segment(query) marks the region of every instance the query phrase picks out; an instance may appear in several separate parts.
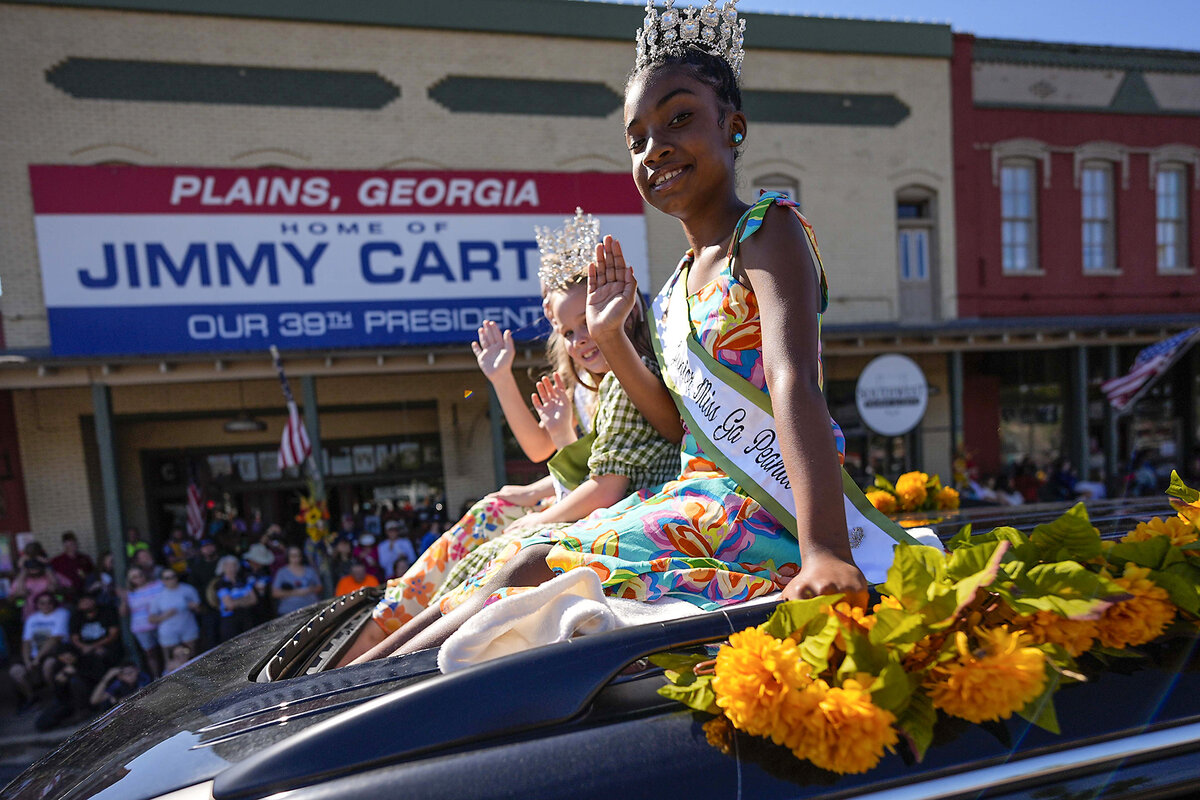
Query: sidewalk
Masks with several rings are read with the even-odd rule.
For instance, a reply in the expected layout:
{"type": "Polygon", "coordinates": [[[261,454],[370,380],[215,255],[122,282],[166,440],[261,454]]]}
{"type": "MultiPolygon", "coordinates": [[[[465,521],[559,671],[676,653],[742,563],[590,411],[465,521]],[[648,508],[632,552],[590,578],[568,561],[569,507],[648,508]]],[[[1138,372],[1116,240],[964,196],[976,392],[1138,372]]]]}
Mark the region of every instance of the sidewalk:
{"type": "Polygon", "coordinates": [[[38,731],[35,724],[39,715],[49,707],[50,701],[44,699],[19,715],[11,702],[0,701],[0,790],[34,762],[54,749],[90,720],[84,720],[45,731],[38,731]]]}

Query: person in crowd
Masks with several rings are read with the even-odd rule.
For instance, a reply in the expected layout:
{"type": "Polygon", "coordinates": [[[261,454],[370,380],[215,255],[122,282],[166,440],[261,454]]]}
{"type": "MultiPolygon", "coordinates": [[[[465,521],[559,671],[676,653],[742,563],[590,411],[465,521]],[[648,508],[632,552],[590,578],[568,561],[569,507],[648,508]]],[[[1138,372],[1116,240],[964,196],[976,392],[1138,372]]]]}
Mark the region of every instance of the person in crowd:
{"type": "Polygon", "coordinates": [[[145,574],[149,580],[159,580],[163,567],[155,561],[154,554],[148,547],[144,549],[139,549],[134,555],[131,561],[133,565],[139,567],[145,574]]]}
{"type": "Polygon", "coordinates": [[[135,526],[130,526],[126,528],[125,537],[126,559],[132,562],[137,552],[150,549],[150,544],[143,540],[140,530],[135,526]]]}
{"type": "Polygon", "coordinates": [[[400,555],[393,562],[389,579],[400,578],[412,567],[412,562],[406,555],[400,555]]]}
{"type": "Polygon", "coordinates": [[[114,566],[114,558],[112,552],[105,552],[100,555],[98,567],[89,578],[85,586],[85,593],[94,597],[99,605],[115,611],[119,608],[120,602],[115,579],[114,566]]]}
{"type": "MultiPolygon", "coordinates": [[[[419,555],[424,554],[440,537],[442,533],[437,526],[427,521],[417,522],[417,534],[419,555]]],[[[462,516],[464,517],[471,513],[472,506],[468,505],[462,516]]]]}
{"type": "Polygon", "coordinates": [[[1035,503],[1038,499],[1038,495],[1042,482],[1038,475],[1038,468],[1030,457],[1026,456],[1017,465],[1013,479],[1013,485],[1016,491],[1020,493],[1025,503],[1035,503]]]}
{"type": "Polygon", "coordinates": [[[1143,450],[1135,456],[1129,482],[1129,493],[1134,496],[1154,496],[1160,493],[1160,480],[1152,460],[1150,451],[1143,450]]]}
{"type": "Polygon", "coordinates": [[[386,576],[380,561],[374,535],[366,532],[360,534],[355,546],[352,551],[353,558],[362,561],[366,566],[368,572],[379,580],[384,580],[386,576]]]}
{"type": "Polygon", "coordinates": [[[195,587],[181,581],[179,573],[168,567],[163,570],[160,576],[162,590],[151,600],[149,620],[156,625],[156,636],[165,656],[176,644],[185,643],[194,651],[197,646],[200,633],[196,614],[200,609],[201,598],[195,587]]]}
{"type": "Polygon", "coordinates": [[[10,666],[9,673],[22,699],[23,708],[34,703],[36,689],[52,680],[55,665],[54,654],[60,644],[67,641],[69,636],[69,612],[60,606],[51,593],[41,593],[33,601],[34,611],[23,621],[22,644],[20,661],[10,666]]]}
{"type": "Polygon", "coordinates": [[[180,575],[186,574],[188,561],[193,555],[193,544],[186,536],[185,530],[179,526],[174,526],[169,534],[168,541],[163,545],[162,556],[164,563],[180,575]]]}
{"type": "Polygon", "coordinates": [[[253,611],[258,602],[254,579],[246,573],[237,557],[230,555],[222,556],[218,564],[218,574],[214,584],[214,595],[220,615],[219,626],[219,641],[224,642],[250,629],[253,625],[253,611]]]}
{"type": "Polygon", "coordinates": [[[330,558],[330,572],[335,588],[335,595],[338,582],[350,572],[353,556],[354,539],[343,533],[339,533],[333,542],[333,552],[330,558]]]}
{"type": "Polygon", "coordinates": [[[78,650],[80,659],[79,668],[81,673],[97,681],[106,670],[119,662],[123,654],[119,619],[114,608],[100,605],[94,595],[84,594],[78,600],[74,611],[70,617],[69,632],[71,644],[78,650]]]}
{"type": "Polygon", "coordinates": [[[272,581],[271,592],[277,604],[277,612],[280,617],[311,604],[321,596],[322,588],[321,579],[315,570],[305,562],[303,551],[298,547],[292,546],[287,548],[288,563],[276,572],[272,581]]]}
{"type": "Polygon", "coordinates": [[[164,675],[170,674],[176,671],[182,667],[196,655],[195,649],[191,646],[185,643],[179,643],[169,649],[164,667],[164,675]]]}
{"type": "Polygon", "coordinates": [[[270,590],[273,574],[274,555],[268,547],[260,542],[255,542],[249,548],[244,557],[246,572],[254,583],[256,601],[251,613],[251,628],[275,617],[270,590]]]}
{"type": "Polygon", "coordinates": [[[214,600],[210,602],[209,588],[217,578],[217,569],[220,557],[215,541],[210,538],[202,538],[198,544],[199,552],[188,560],[187,580],[189,584],[195,588],[201,599],[201,606],[197,613],[201,636],[200,647],[206,650],[216,645],[219,641],[219,625],[220,615],[218,607],[214,600]]]}
{"type": "Polygon", "coordinates": [[[353,541],[357,540],[359,534],[354,515],[350,513],[346,513],[341,516],[340,528],[337,534],[342,537],[348,538],[353,541]]]}
{"type": "Polygon", "coordinates": [[[140,670],[136,662],[126,661],[108,671],[96,685],[90,699],[91,707],[96,710],[106,710],[116,705],[151,682],[151,676],[140,670]]]}
{"type": "Polygon", "coordinates": [[[365,563],[360,560],[352,559],[350,563],[350,572],[340,579],[335,589],[335,595],[340,596],[346,595],[363,588],[379,586],[379,580],[368,572],[365,563]]]}
{"type": "Polygon", "coordinates": [[[125,597],[122,612],[128,619],[131,631],[148,669],[153,676],[160,674],[162,666],[162,656],[157,637],[157,625],[151,619],[151,606],[155,598],[163,590],[163,584],[158,580],[151,579],[145,570],[135,564],[127,569],[125,597]]]}
{"type": "Polygon", "coordinates": [[[50,566],[63,582],[63,589],[72,597],[77,596],[84,591],[89,577],[95,570],[95,565],[91,558],[80,550],[75,533],[68,530],[63,533],[61,538],[63,551],[50,561],[50,566]]]}
{"type": "Polygon", "coordinates": [[[274,558],[271,568],[272,575],[288,563],[287,550],[284,540],[284,534],[280,525],[273,523],[266,527],[260,540],[271,552],[274,558]]]}
{"type": "Polygon", "coordinates": [[[62,584],[56,573],[49,565],[49,561],[45,557],[45,552],[39,547],[26,547],[25,556],[10,589],[10,594],[16,601],[23,603],[22,618],[27,620],[36,610],[36,604],[31,601],[45,594],[53,594],[62,590],[62,584]]]}
{"type": "Polygon", "coordinates": [[[81,667],[79,650],[69,643],[59,643],[54,652],[55,669],[49,681],[54,701],[35,721],[35,727],[41,731],[49,730],[71,720],[90,714],[90,696],[97,678],[88,674],[81,667]]]}
{"type": "Polygon", "coordinates": [[[394,572],[395,565],[401,557],[405,558],[410,566],[416,559],[416,554],[412,542],[407,536],[407,531],[401,520],[388,520],[384,525],[384,540],[377,545],[379,564],[387,570],[393,570],[388,573],[388,578],[397,577],[403,574],[394,572]]]}
{"type": "Polygon", "coordinates": [[[1039,489],[1038,498],[1044,502],[1059,502],[1073,500],[1077,495],[1076,486],[1078,479],[1072,463],[1068,458],[1060,456],[1054,462],[1046,481],[1039,489]]]}

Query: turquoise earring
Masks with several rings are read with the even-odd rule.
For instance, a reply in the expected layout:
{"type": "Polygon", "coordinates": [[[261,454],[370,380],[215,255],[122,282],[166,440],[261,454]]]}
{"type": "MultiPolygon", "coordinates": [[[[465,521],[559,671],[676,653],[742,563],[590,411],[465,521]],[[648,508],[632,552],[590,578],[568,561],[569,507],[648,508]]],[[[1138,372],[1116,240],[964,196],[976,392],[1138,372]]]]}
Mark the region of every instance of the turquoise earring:
{"type": "Polygon", "coordinates": [[[736,146],[741,144],[744,139],[743,133],[739,132],[735,132],[732,137],[733,144],[736,146]]]}

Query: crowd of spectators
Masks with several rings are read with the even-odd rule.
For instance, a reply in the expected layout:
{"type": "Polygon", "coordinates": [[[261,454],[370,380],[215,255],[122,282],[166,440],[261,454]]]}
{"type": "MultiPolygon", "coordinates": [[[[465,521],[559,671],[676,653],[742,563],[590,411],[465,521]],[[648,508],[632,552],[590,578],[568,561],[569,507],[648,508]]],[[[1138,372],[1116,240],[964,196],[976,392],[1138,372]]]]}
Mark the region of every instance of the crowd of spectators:
{"type": "Polygon", "coordinates": [[[174,528],[160,547],[154,547],[132,526],[125,531],[125,580],[116,580],[111,552],[94,559],[82,551],[74,532],[61,534],[62,551],[51,559],[39,542],[30,542],[18,556],[17,570],[0,602],[0,684],[16,698],[18,714],[38,707],[37,727],[44,729],[81,719],[108,707],[160,676],[171,672],[203,652],[267,620],[299,610],[322,599],[382,583],[405,572],[423,548],[436,539],[446,524],[438,515],[399,512],[382,521],[379,516],[346,514],[326,540],[315,542],[298,530],[289,536],[279,525],[211,526],[203,538],[190,539],[183,528],[174,528]]]}

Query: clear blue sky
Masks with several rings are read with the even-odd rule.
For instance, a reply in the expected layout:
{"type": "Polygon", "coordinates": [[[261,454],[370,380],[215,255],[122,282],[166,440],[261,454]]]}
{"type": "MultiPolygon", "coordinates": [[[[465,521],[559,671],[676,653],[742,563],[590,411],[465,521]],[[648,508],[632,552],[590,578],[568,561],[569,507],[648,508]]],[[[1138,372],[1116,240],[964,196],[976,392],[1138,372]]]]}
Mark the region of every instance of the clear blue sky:
{"type": "MultiPolygon", "coordinates": [[[[738,9],[755,12],[949,23],[956,32],[968,32],[978,36],[1092,44],[1177,49],[1200,51],[1200,0],[997,0],[790,0],[741,0],[738,9]]],[[[676,0],[679,5],[699,5],[701,0],[676,0]]],[[[625,2],[644,5],[644,0],[603,0],[625,2]]],[[[751,31],[747,43],[752,46],[751,31]]]]}

